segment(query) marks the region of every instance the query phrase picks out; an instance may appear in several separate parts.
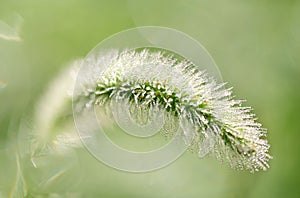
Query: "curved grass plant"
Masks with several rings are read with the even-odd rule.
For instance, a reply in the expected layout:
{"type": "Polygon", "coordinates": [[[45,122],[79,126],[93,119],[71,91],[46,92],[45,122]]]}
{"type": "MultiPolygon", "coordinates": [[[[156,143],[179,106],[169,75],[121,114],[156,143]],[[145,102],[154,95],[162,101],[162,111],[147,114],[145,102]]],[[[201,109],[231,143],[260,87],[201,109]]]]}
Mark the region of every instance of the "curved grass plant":
{"type": "MultiPolygon", "coordinates": [[[[177,55],[166,51],[149,49],[140,50],[127,50],[120,52],[114,52],[84,60],[82,64],[93,64],[93,68],[101,68],[106,67],[105,71],[90,71],[97,77],[87,80],[82,94],[87,101],[84,103],[86,108],[96,105],[103,106],[109,103],[113,98],[120,101],[126,100],[133,108],[131,115],[137,114],[137,109],[149,110],[155,107],[165,111],[179,120],[186,119],[194,130],[187,134],[181,134],[184,136],[192,136],[193,140],[190,149],[197,152],[201,158],[209,153],[214,155],[220,160],[227,163],[233,168],[240,170],[249,170],[252,172],[262,170],[266,170],[269,166],[268,162],[271,158],[268,152],[270,146],[266,139],[266,129],[262,128],[262,125],[256,121],[256,117],[252,112],[251,107],[246,107],[242,106],[242,100],[236,100],[232,95],[231,88],[226,88],[224,83],[219,83],[205,72],[200,70],[192,63],[177,55]]],[[[143,124],[148,118],[136,116],[137,123],[143,124]]],[[[171,137],[173,133],[164,135],[171,137]]]]}

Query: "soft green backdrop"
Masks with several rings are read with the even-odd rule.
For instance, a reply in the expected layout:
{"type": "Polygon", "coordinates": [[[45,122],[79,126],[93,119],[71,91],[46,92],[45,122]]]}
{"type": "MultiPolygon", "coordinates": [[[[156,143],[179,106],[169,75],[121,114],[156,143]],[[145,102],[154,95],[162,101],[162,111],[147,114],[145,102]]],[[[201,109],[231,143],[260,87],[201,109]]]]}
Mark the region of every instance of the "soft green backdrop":
{"type": "Polygon", "coordinates": [[[17,13],[23,18],[20,33],[21,41],[10,41],[0,38],[0,79],[8,84],[0,92],[0,196],[6,197],[14,189],[17,166],[13,159],[14,142],[21,118],[27,110],[33,107],[41,94],[45,91],[47,85],[59,72],[64,65],[75,58],[83,57],[99,42],[112,34],[128,28],[146,25],[159,25],[178,29],[190,35],[202,43],[211,54],[219,67],[224,80],[229,82],[238,98],[246,98],[248,104],[254,108],[259,120],[268,130],[268,139],[272,146],[271,153],[274,158],[268,171],[253,174],[234,171],[212,159],[198,159],[195,155],[188,153],[168,167],[154,172],[143,174],[133,174],[116,171],[99,163],[87,154],[79,152],[79,156],[80,172],[74,172],[68,176],[69,180],[48,189],[39,189],[34,182],[27,181],[26,189],[34,197],[36,193],[46,197],[49,192],[53,196],[62,196],[133,197],[246,197],[252,198],[261,197],[300,197],[300,191],[299,123],[300,115],[300,1],[292,0],[279,1],[261,0],[248,1],[234,0],[217,1],[185,0],[168,1],[158,0],[153,1],[139,0],[131,1],[113,0],[107,1],[77,0],[50,1],[42,0],[0,0],[0,19],[8,23],[12,14],[17,13]]]}

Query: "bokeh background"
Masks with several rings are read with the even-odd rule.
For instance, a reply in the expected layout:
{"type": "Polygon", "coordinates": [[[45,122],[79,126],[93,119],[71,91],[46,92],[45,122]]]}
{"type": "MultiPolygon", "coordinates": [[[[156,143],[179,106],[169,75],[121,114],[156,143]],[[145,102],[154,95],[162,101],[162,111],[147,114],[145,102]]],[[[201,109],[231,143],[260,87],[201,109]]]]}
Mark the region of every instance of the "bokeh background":
{"type": "Polygon", "coordinates": [[[0,197],[81,197],[235,197],[256,198],[265,197],[300,197],[300,156],[300,132],[299,128],[300,110],[300,1],[294,0],[260,0],[248,1],[234,0],[230,1],[174,0],[151,1],[141,0],[130,1],[122,0],[98,1],[87,0],[83,1],[67,0],[62,1],[32,0],[0,0],[0,35],[13,35],[4,24],[10,25],[18,39],[9,39],[0,37],[0,78],[1,82],[0,97],[0,197]],[[211,158],[198,159],[196,155],[188,152],[174,163],[167,167],[150,173],[136,174],[117,171],[100,163],[83,150],[74,151],[77,158],[60,156],[60,164],[57,159],[49,160],[42,171],[31,168],[23,168],[26,159],[18,158],[18,136],[22,119],[32,109],[47,90],[48,85],[70,61],[83,57],[96,45],[106,37],[125,29],[145,25],[156,25],[170,27],[183,31],[196,39],[206,47],[218,65],[224,80],[234,87],[234,92],[238,97],[247,99],[246,103],[254,108],[259,120],[268,130],[268,139],[272,146],[270,151],[273,157],[269,171],[252,174],[234,171],[211,158]],[[55,176],[50,182],[36,182],[47,170],[47,165],[55,176]],[[58,176],[54,171],[71,164],[72,171],[62,171],[58,176]]]}

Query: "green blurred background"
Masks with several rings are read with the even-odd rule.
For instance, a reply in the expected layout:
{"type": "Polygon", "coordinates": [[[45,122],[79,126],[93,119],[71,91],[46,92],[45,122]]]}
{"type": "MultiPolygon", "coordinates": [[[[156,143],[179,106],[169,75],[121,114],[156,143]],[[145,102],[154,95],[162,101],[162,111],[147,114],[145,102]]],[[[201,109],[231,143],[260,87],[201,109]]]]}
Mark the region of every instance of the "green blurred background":
{"type": "Polygon", "coordinates": [[[268,130],[268,139],[272,146],[270,151],[273,157],[269,171],[252,174],[234,171],[211,158],[199,159],[195,155],[188,152],[173,164],[160,170],[143,174],[134,174],[117,171],[102,164],[83,151],[78,151],[78,159],[71,163],[77,163],[77,168],[56,185],[40,188],[34,181],[26,178],[31,172],[25,174],[24,184],[29,197],[119,197],[247,197],[251,198],[262,197],[300,197],[300,163],[299,146],[300,132],[299,128],[300,110],[300,1],[288,0],[218,1],[185,0],[153,1],[138,0],[132,1],[112,0],[108,1],[84,0],[80,1],[70,0],[57,1],[35,0],[0,0],[0,20],[12,24],[10,17],[16,13],[22,18],[19,35],[23,41],[11,41],[0,38],[0,80],[6,82],[7,86],[0,91],[0,197],[14,196],[23,197],[14,193],[18,172],[18,168],[14,153],[19,126],[22,117],[27,110],[33,108],[39,98],[45,91],[48,84],[69,61],[85,56],[94,46],[107,37],[122,30],[142,25],[156,25],[174,28],[189,34],[203,44],[216,61],[224,80],[234,87],[234,92],[238,97],[247,99],[247,104],[253,107],[260,120],[268,130]]]}

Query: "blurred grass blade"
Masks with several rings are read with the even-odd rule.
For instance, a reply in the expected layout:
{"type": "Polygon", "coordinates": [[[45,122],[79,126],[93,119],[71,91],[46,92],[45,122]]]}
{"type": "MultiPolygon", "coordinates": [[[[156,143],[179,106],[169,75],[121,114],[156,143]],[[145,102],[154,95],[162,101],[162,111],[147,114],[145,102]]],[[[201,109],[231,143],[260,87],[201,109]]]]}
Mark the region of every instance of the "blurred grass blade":
{"type": "Polygon", "coordinates": [[[23,19],[19,14],[15,14],[11,17],[13,18],[13,23],[14,24],[10,25],[4,21],[0,20],[0,38],[5,40],[14,41],[20,41],[22,40],[19,34],[20,29],[23,19]]]}
{"type": "Polygon", "coordinates": [[[11,196],[9,196],[13,198],[26,197],[27,195],[27,189],[25,180],[23,175],[22,170],[20,163],[19,155],[16,152],[16,161],[17,167],[16,180],[11,192],[11,196]]]}

